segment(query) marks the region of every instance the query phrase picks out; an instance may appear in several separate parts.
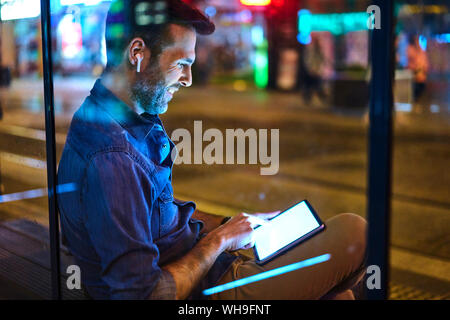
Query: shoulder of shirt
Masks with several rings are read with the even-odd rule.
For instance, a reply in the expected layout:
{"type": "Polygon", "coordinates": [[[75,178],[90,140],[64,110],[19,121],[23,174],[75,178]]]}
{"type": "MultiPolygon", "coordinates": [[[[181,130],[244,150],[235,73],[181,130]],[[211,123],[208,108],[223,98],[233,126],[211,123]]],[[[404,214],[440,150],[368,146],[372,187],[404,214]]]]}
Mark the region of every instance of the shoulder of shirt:
{"type": "Polygon", "coordinates": [[[104,109],[97,105],[95,101],[89,96],[85,100],[81,106],[74,115],[68,133],[66,143],[79,154],[81,158],[87,161],[95,155],[108,150],[112,152],[122,151],[126,153],[133,153],[131,145],[126,136],[126,130],[109,115],[104,109]]]}
{"type": "Polygon", "coordinates": [[[81,106],[76,112],[72,120],[67,137],[65,149],[66,157],[74,157],[69,154],[76,151],[81,162],[77,165],[82,167],[81,172],[89,167],[94,159],[98,159],[113,153],[125,160],[130,160],[148,174],[156,188],[160,191],[160,184],[156,176],[161,175],[152,161],[143,157],[129,140],[130,138],[125,129],[110,116],[104,109],[97,105],[93,98],[87,97],[81,106]]]}

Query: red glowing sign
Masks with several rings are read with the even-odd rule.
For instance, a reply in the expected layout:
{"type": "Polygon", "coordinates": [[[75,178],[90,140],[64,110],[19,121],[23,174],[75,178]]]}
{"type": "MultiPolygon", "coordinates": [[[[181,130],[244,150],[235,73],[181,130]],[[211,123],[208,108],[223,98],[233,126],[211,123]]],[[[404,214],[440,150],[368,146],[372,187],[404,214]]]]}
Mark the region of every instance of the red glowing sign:
{"type": "Polygon", "coordinates": [[[241,4],[248,6],[267,6],[271,4],[271,0],[240,0],[241,4]]]}
{"type": "Polygon", "coordinates": [[[280,7],[284,5],[284,0],[274,0],[271,2],[273,6],[280,7]]]}

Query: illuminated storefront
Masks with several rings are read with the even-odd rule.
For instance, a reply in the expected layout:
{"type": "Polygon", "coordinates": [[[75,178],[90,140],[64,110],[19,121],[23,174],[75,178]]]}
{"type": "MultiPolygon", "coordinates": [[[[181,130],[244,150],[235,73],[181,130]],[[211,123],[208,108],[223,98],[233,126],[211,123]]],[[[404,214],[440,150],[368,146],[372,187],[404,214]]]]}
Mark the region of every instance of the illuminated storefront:
{"type": "Polygon", "coordinates": [[[30,75],[39,73],[42,69],[41,57],[40,54],[41,50],[40,37],[40,23],[39,19],[40,13],[40,0],[35,0],[27,1],[23,0],[17,1],[13,1],[1,0],[2,42],[2,59],[1,63],[11,69],[13,74],[20,75],[30,75]]]}
{"type": "Polygon", "coordinates": [[[266,23],[263,14],[263,8],[251,6],[250,2],[235,0],[231,1],[216,0],[212,1],[198,1],[197,5],[213,20],[217,27],[215,33],[209,38],[199,38],[199,43],[206,44],[198,47],[197,59],[193,72],[198,75],[197,79],[202,82],[207,79],[211,78],[213,82],[231,82],[236,90],[245,90],[248,85],[254,85],[260,88],[266,87],[268,79],[268,68],[266,23]],[[207,57],[214,57],[213,59],[207,57]]]}
{"type": "MultiPolygon", "coordinates": [[[[54,36],[54,58],[55,72],[63,75],[74,74],[90,75],[97,76],[101,73],[106,62],[106,49],[102,29],[99,33],[99,26],[102,26],[111,1],[95,0],[80,1],[76,0],[60,0],[51,2],[52,18],[52,24],[56,29],[54,36]]],[[[1,19],[2,17],[3,31],[2,56],[7,57],[3,64],[10,66],[16,76],[42,75],[42,70],[40,40],[40,0],[14,1],[2,0],[1,19]]]]}
{"type": "Polygon", "coordinates": [[[106,63],[106,49],[103,34],[104,22],[111,1],[72,1],[64,0],[54,16],[55,23],[57,27],[56,31],[56,42],[58,50],[56,50],[54,58],[57,69],[64,75],[71,74],[83,74],[95,76],[100,75],[106,63]]]}

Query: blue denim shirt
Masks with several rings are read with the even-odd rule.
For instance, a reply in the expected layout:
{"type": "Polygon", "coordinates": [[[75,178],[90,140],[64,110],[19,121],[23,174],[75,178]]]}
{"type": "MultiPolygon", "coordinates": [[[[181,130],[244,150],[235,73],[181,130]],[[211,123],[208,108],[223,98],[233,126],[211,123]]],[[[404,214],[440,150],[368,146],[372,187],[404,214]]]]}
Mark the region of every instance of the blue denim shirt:
{"type": "MultiPolygon", "coordinates": [[[[158,116],[147,114],[138,115],[128,106],[116,97],[97,80],[91,93],[73,117],[58,170],[58,184],[74,183],[78,186],[75,192],[58,194],[58,204],[60,212],[62,233],[81,270],[82,283],[90,296],[96,299],[174,299],[176,291],[173,276],[160,267],[188,253],[201,237],[202,222],[191,217],[195,210],[194,202],[183,202],[174,198],[171,180],[173,161],[171,155],[175,146],[168,136],[158,116]]],[[[201,298],[200,291],[215,284],[236,258],[225,251],[219,257],[206,276],[192,293],[190,298],[201,298]]]]}

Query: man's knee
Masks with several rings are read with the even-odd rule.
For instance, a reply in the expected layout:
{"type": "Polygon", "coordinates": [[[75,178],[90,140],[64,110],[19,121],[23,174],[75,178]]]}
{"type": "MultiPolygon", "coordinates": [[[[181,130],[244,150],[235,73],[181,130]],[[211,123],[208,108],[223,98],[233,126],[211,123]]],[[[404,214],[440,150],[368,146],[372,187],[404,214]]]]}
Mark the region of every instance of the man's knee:
{"type": "Polygon", "coordinates": [[[344,240],[346,253],[356,257],[362,262],[364,260],[366,252],[367,223],[365,219],[355,214],[349,213],[343,213],[334,217],[329,221],[333,228],[339,233],[339,237],[344,240]]]}
{"type": "Polygon", "coordinates": [[[366,234],[367,222],[363,217],[353,213],[342,213],[332,218],[335,219],[341,224],[343,228],[349,231],[353,231],[355,233],[359,233],[366,234]]]}

